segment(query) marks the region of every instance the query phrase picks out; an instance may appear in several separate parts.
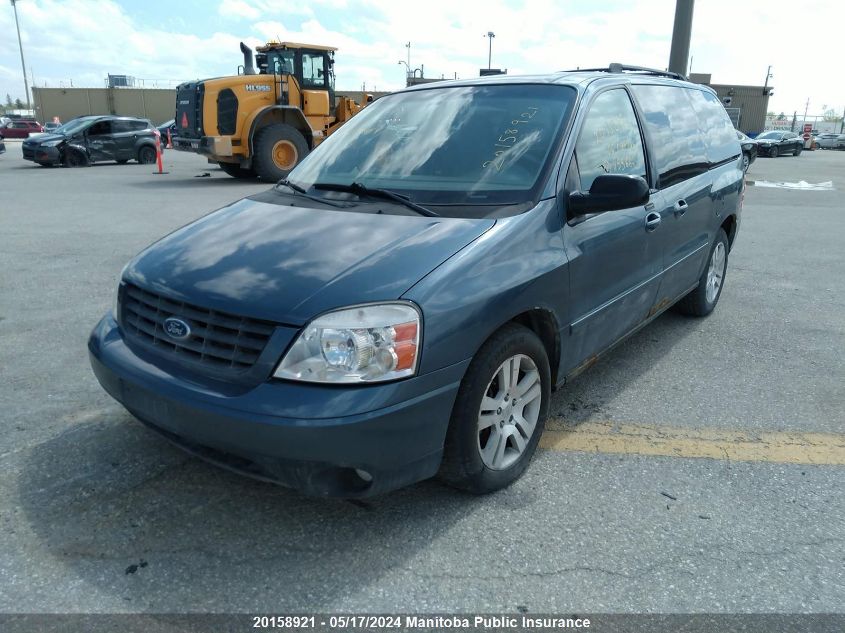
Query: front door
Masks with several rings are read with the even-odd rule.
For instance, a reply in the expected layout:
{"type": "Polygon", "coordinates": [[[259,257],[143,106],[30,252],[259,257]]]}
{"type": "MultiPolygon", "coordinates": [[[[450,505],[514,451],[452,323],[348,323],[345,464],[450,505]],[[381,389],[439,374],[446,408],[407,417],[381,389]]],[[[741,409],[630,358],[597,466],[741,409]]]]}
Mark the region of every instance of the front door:
{"type": "MultiPolygon", "coordinates": [[[[620,210],[571,218],[564,227],[564,243],[569,260],[570,282],[570,340],[566,348],[566,369],[573,369],[604,350],[645,320],[654,302],[662,268],[662,253],[659,241],[660,217],[650,200],[647,204],[620,210]]],[[[567,188],[588,191],[594,179],[601,174],[624,174],[641,176],[648,179],[641,132],[627,91],[620,87],[600,93],[593,101],[583,124],[567,180],[567,188]]]]}
{"type": "Polygon", "coordinates": [[[90,157],[92,161],[110,161],[116,159],[117,149],[115,140],[113,136],[112,123],[110,120],[104,120],[94,123],[86,132],[86,141],[90,157]]]}

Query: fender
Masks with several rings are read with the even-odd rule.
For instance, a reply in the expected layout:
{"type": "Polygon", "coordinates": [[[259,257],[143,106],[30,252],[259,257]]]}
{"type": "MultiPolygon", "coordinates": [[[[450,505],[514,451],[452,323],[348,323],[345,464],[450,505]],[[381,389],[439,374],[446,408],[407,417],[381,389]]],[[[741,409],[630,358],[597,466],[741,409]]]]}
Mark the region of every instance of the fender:
{"type": "Polygon", "coordinates": [[[253,155],[253,144],[255,134],[259,128],[270,123],[283,123],[295,128],[302,133],[308,143],[309,149],[313,149],[313,131],[301,109],[291,106],[278,106],[269,106],[257,112],[250,123],[248,139],[250,162],[253,155]]]}
{"type": "Polygon", "coordinates": [[[60,147],[60,157],[63,164],[65,160],[65,154],[69,149],[77,152],[84,157],[86,165],[87,166],[91,165],[91,160],[89,152],[86,146],[75,143],[66,140],[60,147]]]}

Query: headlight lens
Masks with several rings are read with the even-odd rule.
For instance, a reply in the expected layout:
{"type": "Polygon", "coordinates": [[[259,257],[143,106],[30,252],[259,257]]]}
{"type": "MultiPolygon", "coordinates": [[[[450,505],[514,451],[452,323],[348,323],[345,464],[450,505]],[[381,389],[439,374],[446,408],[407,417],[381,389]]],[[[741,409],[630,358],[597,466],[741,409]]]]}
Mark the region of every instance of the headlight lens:
{"type": "Polygon", "coordinates": [[[305,382],[332,383],[362,383],[388,381],[413,375],[416,371],[419,353],[420,317],[418,310],[408,303],[392,303],[356,307],[334,311],[321,316],[307,325],[284,357],[274,373],[274,377],[305,382]]]}
{"type": "Polygon", "coordinates": [[[123,277],[130,263],[127,263],[121,270],[116,283],[113,298],[112,311],[112,315],[115,320],[119,322],[119,298],[120,288],[122,284],[123,277]]]}

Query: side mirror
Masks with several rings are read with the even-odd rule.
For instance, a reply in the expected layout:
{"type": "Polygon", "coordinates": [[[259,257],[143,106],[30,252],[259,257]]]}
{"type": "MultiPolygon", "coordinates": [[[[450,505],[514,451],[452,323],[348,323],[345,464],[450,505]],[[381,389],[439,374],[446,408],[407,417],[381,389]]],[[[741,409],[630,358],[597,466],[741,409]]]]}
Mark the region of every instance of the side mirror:
{"type": "Polygon", "coordinates": [[[587,214],[604,212],[629,208],[645,204],[649,198],[649,187],[647,182],[640,176],[612,174],[599,176],[595,179],[588,192],[575,191],[570,194],[568,200],[568,213],[569,217],[587,214]]]}

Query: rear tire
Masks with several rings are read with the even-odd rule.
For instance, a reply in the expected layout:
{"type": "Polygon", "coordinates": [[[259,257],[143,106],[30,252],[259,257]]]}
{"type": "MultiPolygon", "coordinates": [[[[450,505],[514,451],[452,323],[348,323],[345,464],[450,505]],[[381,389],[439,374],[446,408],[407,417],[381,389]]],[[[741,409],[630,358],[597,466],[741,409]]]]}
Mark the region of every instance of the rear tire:
{"type": "Polygon", "coordinates": [[[793,156],[798,156],[801,154],[802,148],[799,146],[798,146],[793,153],[793,156]]]}
{"type": "Polygon", "coordinates": [[[536,450],[548,414],[551,386],[549,363],[545,347],[535,333],[519,324],[511,323],[506,325],[485,342],[473,359],[461,384],[453,409],[446,438],[439,478],[450,486],[476,494],[488,493],[506,487],[522,475],[536,450]]]}
{"type": "Polygon", "coordinates": [[[139,148],[137,156],[137,160],[139,164],[152,164],[156,162],[156,150],[150,146],[146,145],[139,148]]]}
{"type": "Polygon", "coordinates": [[[277,182],[287,176],[290,172],[309,152],[308,145],[303,135],[293,127],[285,124],[274,124],[262,128],[256,133],[253,146],[254,150],[253,162],[254,168],[260,179],[269,182],[277,182]]]}
{"type": "Polygon", "coordinates": [[[729,245],[727,236],[724,230],[720,228],[717,233],[704,270],[699,280],[698,287],[687,295],[676,304],[676,311],[689,316],[703,317],[709,315],[714,309],[720,297],[724,284],[727,267],[729,245]]]}
{"type": "Polygon", "coordinates": [[[251,179],[256,178],[256,174],[254,170],[244,168],[239,165],[231,163],[220,162],[218,164],[222,170],[229,176],[240,179],[251,179]]]}
{"type": "Polygon", "coordinates": [[[772,158],[777,158],[779,154],[779,150],[777,145],[773,145],[770,150],[769,155],[772,158]]]}

